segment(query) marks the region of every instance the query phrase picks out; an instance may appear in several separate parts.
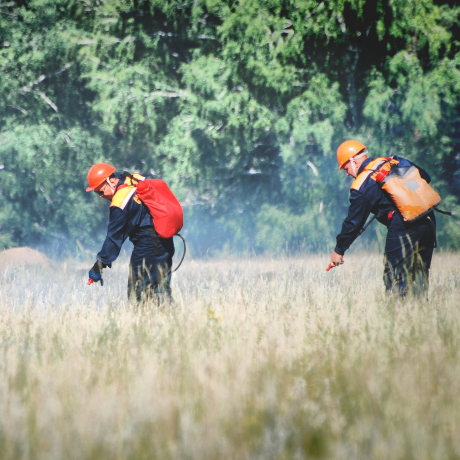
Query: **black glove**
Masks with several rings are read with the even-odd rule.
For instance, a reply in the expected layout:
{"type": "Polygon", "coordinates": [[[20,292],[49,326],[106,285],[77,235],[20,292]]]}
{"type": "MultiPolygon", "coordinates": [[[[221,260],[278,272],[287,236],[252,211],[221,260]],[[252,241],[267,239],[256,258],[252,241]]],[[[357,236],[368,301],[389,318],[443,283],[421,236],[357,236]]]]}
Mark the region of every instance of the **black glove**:
{"type": "Polygon", "coordinates": [[[110,264],[106,264],[99,260],[98,259],[90,270],[90,272],[94,273],[98,273],[101,274],[103,269],[107,267],[111,268],[111,262],[110,264]]]}
{"type": "Polygon", "coordinates": [[[90,283],[95,282],[101,281],[101,286],[103,286],[102,271],[103,269],[107,267],[111,268],[111,264],[106,264],[102,262],[98,259],[96,262],[90,270],[89,273],[89,277],[88,284],[92,284],[90,283]]]}

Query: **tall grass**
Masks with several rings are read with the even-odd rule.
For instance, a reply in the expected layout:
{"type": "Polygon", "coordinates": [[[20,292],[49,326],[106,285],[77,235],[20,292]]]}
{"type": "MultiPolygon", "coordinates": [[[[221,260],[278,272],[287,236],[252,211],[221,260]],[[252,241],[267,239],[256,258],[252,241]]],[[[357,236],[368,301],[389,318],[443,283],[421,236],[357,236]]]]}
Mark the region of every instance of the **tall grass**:
{"type": "Polygon", "coordinates": [[[460,271],[458,254],[437,254],[432,273],[429,301],[412,299],[403,302],[383,294],[381,255],[356,255],[347,257],[345,265],[326,274],[327,257],[201,261],[189,261],[176,275],[173,283],[175,302],[171,307],[160,308],[150,305],[135,309],[125,303],[127,262],[105,271],[105,286],[85,286],[85,276],[69,265],[54,271],[9,269],[0,275],[0,459],[302,459],[306,458],[351,459],[460,459],[460,330],[460,271]]]}

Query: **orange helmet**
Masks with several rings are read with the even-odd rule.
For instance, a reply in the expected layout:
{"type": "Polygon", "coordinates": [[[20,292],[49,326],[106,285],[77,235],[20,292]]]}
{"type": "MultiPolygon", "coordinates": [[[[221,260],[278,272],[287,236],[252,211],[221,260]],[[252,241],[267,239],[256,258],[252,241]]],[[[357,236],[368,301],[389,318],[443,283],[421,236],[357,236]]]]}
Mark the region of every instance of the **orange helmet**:
{"type": "Polygon", "coordinates": [[[345,164],[353,157],[359,153],[366,148],[361,142],[354,140],[347,140],[340,145],[337,150],[337,161],[339,166],[339,170],[342,169],[345,164]]]}
{"type": "Polygon", "coordinates": [[[92,191],[100,185],[116,171],[116,168],[106,163],[97,163],[90,168],[88,172],[88,182],[89,186],[86,190],[86,193],[92,191]]]}

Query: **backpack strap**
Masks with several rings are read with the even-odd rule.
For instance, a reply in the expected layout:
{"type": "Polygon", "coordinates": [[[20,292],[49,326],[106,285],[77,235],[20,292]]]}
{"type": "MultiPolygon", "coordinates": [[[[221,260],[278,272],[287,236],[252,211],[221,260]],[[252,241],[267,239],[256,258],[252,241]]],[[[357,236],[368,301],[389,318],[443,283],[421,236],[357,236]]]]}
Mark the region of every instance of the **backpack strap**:
{"type": "Polygon", "coordinates": [[[138,173],[133,173],[133,174],[125,170],[124,169],[123,173],[126,177],[130,179],[131,182],[132,183],[127,185],[136,185],[140,182],[145,180],[146,178],[140,174],[138,173]]]}
{"type": "Polygon", "coordinates": [[[362,185],[365,181],[371,174],[379,171],[382,166],[386,163],[390,162],[393,158],[389,158],[381,157],[383,158],[378,158],[370,162],[364,169],[356,178],[352,184],[351,189],[359,190],[362,185]]]}
{"type": "Polygon", "coordinates": [[[450,216],[452,216],[453,218],[454,214],[452,211],[445,211],[440,209],[435,206],[434,209],[435,210],[439,213],[450,216]]]}

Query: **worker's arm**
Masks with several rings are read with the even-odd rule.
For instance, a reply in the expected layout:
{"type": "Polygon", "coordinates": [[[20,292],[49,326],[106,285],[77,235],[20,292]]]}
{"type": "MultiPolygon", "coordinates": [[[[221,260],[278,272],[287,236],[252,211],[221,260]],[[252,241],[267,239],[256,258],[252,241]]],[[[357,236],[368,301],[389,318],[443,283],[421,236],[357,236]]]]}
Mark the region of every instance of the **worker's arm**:
{"type": "Polygon", "coordinates": [[[111,264],[118,256],[121,250],[122,245],[128,236],[127,229],[127,221],[128,217],[126,209],[122,209],[116,206],[110,206],[110,215],[107,234],[101,250],[97,255],[98,260],[107,265],[111,264]]]}
{"type": "Polygon", "coordinates": [[[337,244],[335,250],[332,252],[330,262],[326,270],[327,271],[344,263],[343,256],[346,251],[359,234],[365,223],[371,211],[372,207],[371,203],[357,190],[352,190],[350,196],[350,205],[347,217],[343,223],[341,232],[337,237],[337,244]]]}
{"type": "Polygon", "coordinates": [[[345,252],[351,245],[356,238],[363,227],[372,209],[372,203],[359,191],[355,190],[351,190],[350,199],[350,204],[347,216],[343,223],[341,232],[336,239],[336,246],[334,252],[339,255],[343,256],[345,252]]]}

